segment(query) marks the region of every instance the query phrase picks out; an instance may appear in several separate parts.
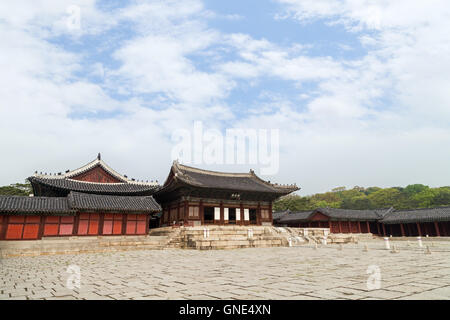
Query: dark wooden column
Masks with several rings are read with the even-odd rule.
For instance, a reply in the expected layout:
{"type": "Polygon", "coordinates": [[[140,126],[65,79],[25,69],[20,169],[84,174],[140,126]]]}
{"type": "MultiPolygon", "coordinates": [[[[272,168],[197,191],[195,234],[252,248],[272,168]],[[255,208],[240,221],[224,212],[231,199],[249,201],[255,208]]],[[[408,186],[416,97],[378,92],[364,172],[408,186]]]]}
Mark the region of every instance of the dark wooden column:
{"type": "Polygon", "coordinates": [[[189,209],[188,202],[186,199],[184,202],[184,224],[187,224],[188,223],[189,213],[189,209]]]}
{"type": "MultiPolygon", "coordinates": [[[[40,221],[39,226],[37,239],[42,239],[43,234],[44,230],[45,216],[40,216],[40,221]]],[[[0,231],[0,238],[1,236],[1,229],[0,231]]]]}
{"type": "Polygon", "coordinates": [[[203,208],[204,210],[203,205],[203,200],[200,200],[199,205],[199,213],[201,221],[201,224],[204,225],[204,215],[203,208]]]}
{"type": "Polygon", "coordinates": [[[124,213],[122,216],[122,235],[125,235],[126,233],[126,229],[127,219],[128,213],[124,213]]]}
{"type": "Polygon", "coordinates": [[[436,232],[436,236],[440,236],[439,225],[438,227],[438,222],[434,222],[434,224],[436,232]]]}
{"type": "Polygon", "coordinates": [[[358,229],[359,233],[363,233],[361,231],[361,223],[362,222],[358,221],[358,229]]]}
{"type": "Polygon", "coordinates": [[[244,216],[244,206],[242,202],[240,202],[240,211],[241,225],[245,225],[246,221],[245,223],[244,216]]]}
{"type": "Polygon", "coordinates": [[[378,235],[381,235],[380,223],[378,222],[376,222],[377,226],[378,235]]]}
{"type": "Polygon", "coordinates": [[[401,232],[401,236],[404,237],[405,235],[404,225],[401,223],[400,226],[401,232]]]}
{"type": "Polygon", "coordinates": [[[177,213],[176,224],[179,224],[180,220],[180,202],[178,202],[177,205],[177,213]]]}
{"type": "Polygon", "coordinates": [[[366,220],[367,233],[371,233],[370,226],[369,222],[367,221],[366,220]]]}
{"type": "Polygon", "coordinates": [[[79,217],[80,213],[78,212],[77,212],[74,218],[73,235],[77,235],[78,233],[79,221],[79,217]]]}
{"type": "Polygon", "coordinates": [[[349,233],[353,233],[352,228],[352,226],[351,221],[348,221],[349,233]]]}
{"type": "Polygon", "coordinates": [[[420,223],[417,222],[416,225],[417,223],[417,227],[419,236],[422,236],[421,228],[420,227],[420,223]]]}
{"type": "Polygon", "coordinates": [[[145,234],[148,235],[149,231],[149,227],[150,215],[152,214],[146,214],[146,229],[145,234]]]}
{"type": "Polygon", "coordinates": [[[341,221],[339,219],[338,224],[339,233],[342,233],[341,221]]]}
{"type": "Polygon", "coordinates": [[[383,234],[383,236],[386,236],[386,229],[385,224],[382,224],[383,234]]]}
{"type": "Polygon", "coordinates": [[[105,214],[106,213],[100,213],[99,216],[99,226],[98,235],[103,235],[104,218],[105,214]]]}
{"type": "Polygon", "coordinates": [[[269,207],[269,216],[271,224],[273,224],[273,220],[272,209],[272,202],[270,202],[269,207]]]}
{"type": "Polygon", "coordinates": [[[262,219],[261,215],[261,211],[260,202],[258,202],[256,216],[256,223],[257,225],[261,225],[261,219],[262,219]]]}

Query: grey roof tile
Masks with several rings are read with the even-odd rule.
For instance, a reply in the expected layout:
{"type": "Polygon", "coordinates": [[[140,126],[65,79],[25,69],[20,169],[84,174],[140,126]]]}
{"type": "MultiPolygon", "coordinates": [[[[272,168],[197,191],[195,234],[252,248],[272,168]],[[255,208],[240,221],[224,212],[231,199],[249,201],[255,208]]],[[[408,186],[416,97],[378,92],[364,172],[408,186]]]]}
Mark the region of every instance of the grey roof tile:
{"type": "Polygon", "coordinates": [[[97,183],[80,181],[66,178],[62,179],[55,178],[55,179],[36,177],[29,177],[28,180],[33,184],[42,184],[42,185],[67,192],[74,191],[101,194],[120,194],[124,195],[143,194],[151,194],[157,190],[159,186],[135,183],[97,183]]]}
{"type": "Polygon", "coordinates": [[[381,222],[388,224],[403,223],[407,223],[443,221],[450,221],[450,207],[437,207],[435,208],[414,209],[408,210],[402,210],[391,212],[382,219],[381,222]]]}
{"type": "Polygon", "coordinates": [[[74,215],[75,211],[70,208],[69,207],[66,197],[38,197],[16,196],[0,196],[0,213],[15,214],[37,214],[70,215],[74,215]]]}
{"type": "Polygon", "coordinates": [[[161,209],[158,203],[154,200],[152,196],[122,196],[100,195],[87,194],[75,192],[71,192],[68,196],[69,205],[72,209],[83,210],[119,211],[148,213],[151,212],[159,212],[161,209]]]}

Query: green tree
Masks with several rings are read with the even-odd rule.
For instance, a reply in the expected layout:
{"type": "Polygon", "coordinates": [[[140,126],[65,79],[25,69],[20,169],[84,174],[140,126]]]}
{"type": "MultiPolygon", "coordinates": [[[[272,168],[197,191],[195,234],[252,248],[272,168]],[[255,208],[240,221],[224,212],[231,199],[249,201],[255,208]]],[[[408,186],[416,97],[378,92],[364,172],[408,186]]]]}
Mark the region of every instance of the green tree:
{"type": "Polygon", "coordinates": [[[32,192],[32,188],[30,182],[25,182],[27,183],[19,184],[21,183],[12,184],[8,186],[1,186],[0,189],[0,195],[11,195],[24,196],[28,196],[33,193],[32,192]]]}

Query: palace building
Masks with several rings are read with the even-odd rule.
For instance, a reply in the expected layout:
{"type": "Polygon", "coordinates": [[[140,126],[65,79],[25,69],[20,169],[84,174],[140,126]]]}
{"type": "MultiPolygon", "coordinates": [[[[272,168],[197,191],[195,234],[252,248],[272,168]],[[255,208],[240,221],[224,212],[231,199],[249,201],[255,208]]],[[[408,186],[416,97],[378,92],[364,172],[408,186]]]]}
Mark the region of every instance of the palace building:
{"type": "Polygon", "coordinates": [[[249,173],[225,173],[203,170],[184,166],[175,161],[172,166],[169,176],[162,187],[156,182],[136,181],[118,173],[107,165],[99,155],[95,160],[75,170],[54,174],[35,174],[28,178],[32,186],[33,195],[29,197],[23,196],[0,196],[0,240],[34,240],[46,237],[128,235],[147,235],[150,227],[210,224],[265,225],[272,225],[272,202],[279,197],[299,189],[294,185],[283,186],[264,181],[257,177],[253,171],[249,173]]]}
{"type": "Polygon", "coordinates": [[[205,224],[226,225],[272,225],[272,202],[282,196],[300,189],[295,185],[285,185],[273,184],[263,180],[256,175],[252,169],[249,173],[228,173],[204,170],[186,166],[174,161],[169,174],[163,186],[152,195],[162,207],[161,226],[166,226],[175,224],[196,226],[205,224]]]}
{"type": "Polygon", "coordinates": [[[325,208],[299,212],[284,211],[272,213],[272,205],[275,200],[300,189],[295,185],[282,185],[261,180],[252,169],[247,173],[228,173],[199,169],[173,162],[166,180],[162,186],[155,182],[137,181],[115,171],[104,162],[99,154],[96,159],[78,169],[55,174],[36,173],[29,178],[33,192],[32,196],[0,196],[0,240],[34,240],[51,237],[148,235],[150,227],[216,225],[231,225],[244,226],[249,225],[310,228],[329,228],[331,233],[369,233],[381,236],[450,236],[450,207],[445,207],[409,210],[397,210],[393,208],[372,210],[357,210],[325,208]]]}
{"type": "Polygon", "coordinates": [[[158,187],[158,183],[150,182],[140,182],[120,174],[109,167],[101,158],[100,153],[95,160],[78,169],[53,175],[41,174],[36,173],[28,179],[32,186],[34,196],[0,196],[0,240],[33,240],[45,237],[65,236],[128,235],[143,235],[148,233],[150,217],[160,211],[160,207],[151,196],[158,187]]]}

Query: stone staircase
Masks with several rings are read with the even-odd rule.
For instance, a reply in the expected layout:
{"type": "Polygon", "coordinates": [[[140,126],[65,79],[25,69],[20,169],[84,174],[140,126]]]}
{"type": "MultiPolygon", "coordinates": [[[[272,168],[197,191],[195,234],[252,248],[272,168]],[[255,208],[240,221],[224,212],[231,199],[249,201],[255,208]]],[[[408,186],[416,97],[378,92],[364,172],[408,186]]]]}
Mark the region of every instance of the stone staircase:
{"type": "Polygon", "coordinates": [[[169,239],[166,247],[171,248],[196,249],[202,250],[221,249],[252,248],[250,247],[272,247],[285,245],[284,239],[273,231],[273,227],[261,226],[218,226],[210,225],[208,226],[186,227],[171,228],[173,227],[159,228],[151,231],[150,235],[166,235],[169,239]]]}
{"type": "Polygon", "coordinates": [[[278,233],[284,239],[283,244],[287,246],[295,246],[313,244],[322,244],[324,237],[326,238],[328,243],[329,235],[329,228],[302,228],[280,227],[272,227],[275,233],[278,233]]]}

